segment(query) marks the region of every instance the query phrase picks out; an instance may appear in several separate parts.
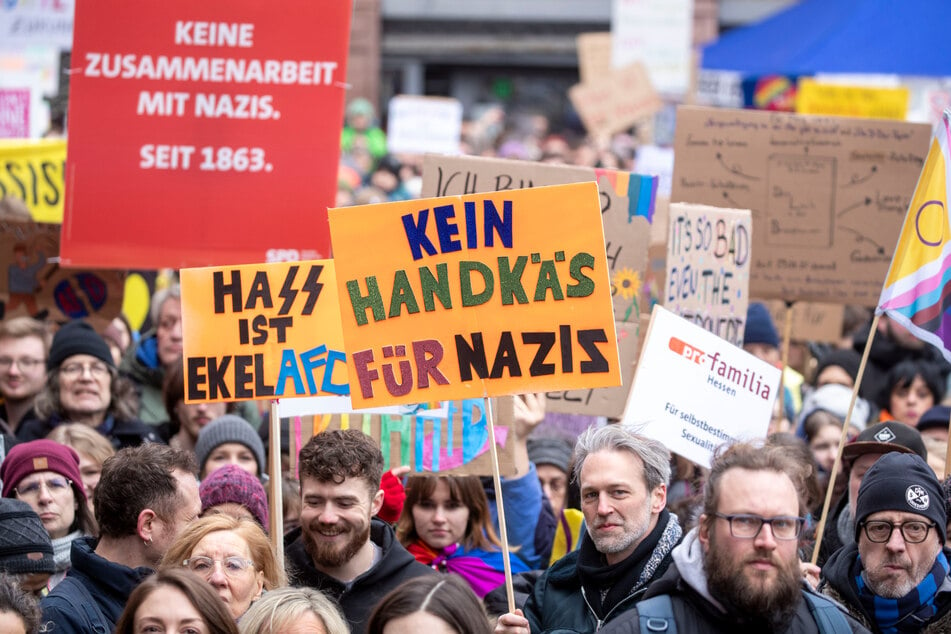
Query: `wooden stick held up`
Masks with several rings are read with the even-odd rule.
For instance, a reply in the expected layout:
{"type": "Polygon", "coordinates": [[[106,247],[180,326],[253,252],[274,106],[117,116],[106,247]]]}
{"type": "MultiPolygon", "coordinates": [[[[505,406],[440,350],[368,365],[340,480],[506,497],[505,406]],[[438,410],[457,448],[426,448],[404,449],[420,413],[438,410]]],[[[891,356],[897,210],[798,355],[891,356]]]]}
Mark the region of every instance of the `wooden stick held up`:
{"type": "Polygon", "coordinates": [[[845,420],[842,427],[838,451],[831,472],[820,520],[817,527],[815,544],[811,563],[815,566],[818,559],[820,548],[824,534],[835,483],[840,467],[851,418],[870,351],[878,325],[880,315],[876,314],[872,322],[870,330],[855,381],[845,420]]]}

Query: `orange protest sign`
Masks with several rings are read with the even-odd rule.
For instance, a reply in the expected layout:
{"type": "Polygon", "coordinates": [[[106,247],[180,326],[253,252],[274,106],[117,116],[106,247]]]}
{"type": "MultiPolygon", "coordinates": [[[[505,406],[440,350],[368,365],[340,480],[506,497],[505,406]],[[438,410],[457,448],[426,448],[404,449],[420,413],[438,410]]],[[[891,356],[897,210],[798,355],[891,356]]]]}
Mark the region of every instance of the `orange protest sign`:
{"type": "Polygon", "coordinates": [[[438,198],[330,210],[330,223],[341,301],[344,336],[350,361],[351,398],[355,408],[500,395],[531,391],[618,386],[621,382],[597,183],[585,183],[438,198]]]}
{"type": "Polygon", "coordinates": [[[305,396],[346,396],[349,392],[333,260],[310,261],[185,269],[181,271],[182,320],[186,402],[208,402],[241,399],[269,399],[305,396]]]}

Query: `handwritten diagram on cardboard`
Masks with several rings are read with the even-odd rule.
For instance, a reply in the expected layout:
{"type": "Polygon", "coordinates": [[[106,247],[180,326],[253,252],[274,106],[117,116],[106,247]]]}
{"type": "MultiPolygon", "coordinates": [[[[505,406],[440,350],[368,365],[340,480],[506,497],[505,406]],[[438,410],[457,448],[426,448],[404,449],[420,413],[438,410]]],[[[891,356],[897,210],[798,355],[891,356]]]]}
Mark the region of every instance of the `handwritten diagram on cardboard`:
{"type": "Polygon", "coordinates": [[[906,211],[922,166],[931,132],[926,124],[692,107],[678,108],[672,201],[751,209],[753,228],[750,294],[757,298],[876,305],[906,211]]]}

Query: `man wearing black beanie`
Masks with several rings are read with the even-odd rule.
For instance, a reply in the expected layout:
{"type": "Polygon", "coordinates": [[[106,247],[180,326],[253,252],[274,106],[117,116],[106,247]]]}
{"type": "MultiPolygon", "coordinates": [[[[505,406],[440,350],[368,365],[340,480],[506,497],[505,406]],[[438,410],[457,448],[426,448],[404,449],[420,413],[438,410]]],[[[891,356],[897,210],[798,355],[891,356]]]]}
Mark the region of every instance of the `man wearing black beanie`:
{"type": "Polygon", "coordinates": [[[834,554],[823,569],[824,580],[819,591],[841,602],[854,617],[875,632],[943,632],[951,630],[951,582],[949,561],[951,550],[944,548],[947,520],[943,490],[933,471],[919,455],[905,453],[888,453],[879,459],[866,473],[859,490],[856,505],[856,544],[845,546],[834,554]]]}

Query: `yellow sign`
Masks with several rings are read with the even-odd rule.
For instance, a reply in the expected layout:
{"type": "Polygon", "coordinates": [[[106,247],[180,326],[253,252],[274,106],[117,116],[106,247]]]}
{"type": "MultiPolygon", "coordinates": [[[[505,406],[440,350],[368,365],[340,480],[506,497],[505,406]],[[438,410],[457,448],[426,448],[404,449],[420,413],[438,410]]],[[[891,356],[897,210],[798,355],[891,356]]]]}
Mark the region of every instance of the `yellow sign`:
{"type": "Polygon", "coordinates": [[[621,382],[597,183],[586,183],[419,200],[330,210],[330,223],[353,390],[351,397],[354,408],[489,396],[534,391],[618,386],[621,382]]]}
{"type": "Polygon", "coordinates": [[[898,120],[905,121],[909,99],[909,91],[906,87],[894,88],[884,88],[862,87],[821,83],[811,79],[803,78],[799,80],[796,101],[796,112],[800,114],[817,114],[898,120]]]}
{"type": "Polygon", "coordinates": [[[9,196],[22,200],[31,212],[34,221],[50,223],[63,223],[64,180],[66,153],[66,141],[61,139],[35,140],[18,139],[14,140],[0,139],[0,199],[9,196]]]}
{"type": "Polygon", "coordinates": [[[272,399],[306,396],[346,396],[349,392],[333,260],[310,261],[185,269],[181,271],[182,316],[186,403],[242,399],[272,399]]]}

